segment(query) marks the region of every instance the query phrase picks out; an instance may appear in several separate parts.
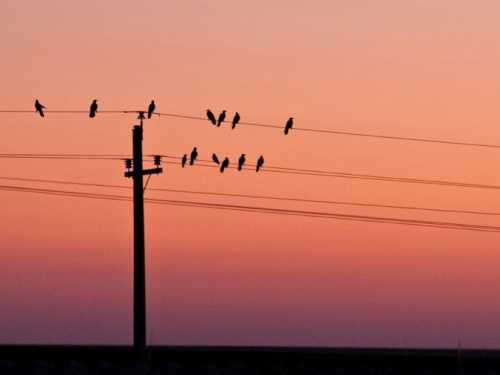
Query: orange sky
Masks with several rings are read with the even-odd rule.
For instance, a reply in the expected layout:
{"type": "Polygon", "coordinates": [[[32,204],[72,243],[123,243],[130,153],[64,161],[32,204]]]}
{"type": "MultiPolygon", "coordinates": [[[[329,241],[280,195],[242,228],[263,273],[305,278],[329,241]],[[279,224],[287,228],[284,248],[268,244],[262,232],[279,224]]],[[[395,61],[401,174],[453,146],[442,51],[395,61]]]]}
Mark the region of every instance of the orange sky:
{"type": "MultiPolygon", "coordinates": [[[[381,1],[147,1],[53,1],[42,2],[0,2],[0,67],[0,111],[19,110],[33,113],[0,113],[3,131],[0,140],[0,203],[2,207],[0,281],[0,343],[132,344],[132,203],[10,191],[5,186],[50,189],[131,196],[131,189],[89,187],[6,179],[13,178],[129,186],[122,160],[59,160],[6,158],[6,154],[130,155],[136,114],[100,113],[93,120],[83,113],[47,113],[43,119],[33,111],[36,98],[50,111],[86,111],[95,98],[101,111],[145,110],[153,98],[159,113],[204,117],[208,107],[217,115],[227,109],[229,121],[237,110],[245,122],[282,126],[293,115],[296,128],[500,145],[498,106],[500,99],[500,4],[497,0],[381,1]]],[[[148,343],[159,344],[450,347],[499,348],[500,342],[499,234],[471,231],[146,204],[146,235],[148,343]]],[[[145,168],[153,167],[150,155],[159,154],[177,158],[197,147],[200,159],[229,156],[232,168],[243,152],[252,166],[261,154],[266,160],[262,171],[228,169],[223,175],[216,169],[163,163],[164,174],[151,177],[144,197],[151,198],[493,226],[500,226],[499,216],[213,196],[152,190],[167,189],[500,213],[499,190],[273,173],[272,167],[289,168],[498,186],[499,148],[473,147],[292,130],[285,138],[282,129],[240,125],[233,131],[227,121],[219,129],[204,121],[156,115],[144,125],[145,168]]]]}

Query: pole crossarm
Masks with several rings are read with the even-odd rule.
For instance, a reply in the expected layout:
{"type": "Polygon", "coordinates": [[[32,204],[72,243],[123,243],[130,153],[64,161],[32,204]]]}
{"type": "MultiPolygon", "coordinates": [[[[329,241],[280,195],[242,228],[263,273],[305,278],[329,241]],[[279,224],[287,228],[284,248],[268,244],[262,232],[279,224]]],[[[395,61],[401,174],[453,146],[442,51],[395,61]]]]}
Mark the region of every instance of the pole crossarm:
{"type": "MultiPolygon", "coordinates": [[[[142,175],[146,175],[159,174],[163,172],[162,168],[156,168],[152,169],[142,170],[142,175]]],[[[133,171],[129,171],[124,173],[124,176],[130,178],[130,177],[134,177],[137,172],[133,171]]]]}

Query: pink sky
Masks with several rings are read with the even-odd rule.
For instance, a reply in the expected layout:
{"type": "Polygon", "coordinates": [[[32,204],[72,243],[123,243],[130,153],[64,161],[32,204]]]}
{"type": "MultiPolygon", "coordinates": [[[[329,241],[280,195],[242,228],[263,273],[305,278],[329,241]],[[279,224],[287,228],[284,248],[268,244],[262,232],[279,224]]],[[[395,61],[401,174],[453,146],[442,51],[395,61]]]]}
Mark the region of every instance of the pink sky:
{"type": "MultiPolygon", "coordinates": [[[[35,98],[50,110],[87,110],[95,98],[101,111],[144,110],[153,98],[160,113],[204,117],[208,107],[217,115],[227,109],[229,121],[237,110],[245,122],[283,126],[292,115],[297,128],[500,145],[499,107],[500,99],[500,4],[497,0],[433,1],[390,0],[246,1],[55,1],[0,2],[0,67],[0,110],[33,111],[28,113],[0,113],[3,131],[0,140],[0,203],[2,207],[0,281],[0,343],[132,344],[132,203],[8,191],[5,186],[51,189],[131,196],[132,190],[7,180],[13,178],[130,186],[122,160],[61,160],[5,158],[5,154],[53,154],[130,155],[136,114],[100,113],[92,120],[85,114],[47,112],[43,119],[34,112],[35,98]]],[[[146,204],[146,238],[148,343],[182,345],[272,345],[390,347],[500,347],[499,233],[494,233],[146,204]]],[[[480,215],[200,195],[152,190],[168,189],[500,213],[500,190],[271,173],[271,166],[499,186],[500,149],[392,140],[293,130],[285,137],[281,129],[239,125],[234,131],[226,121],[219,129],[203,121],[156,115],[145,123],[143,153],[180,157],[196,146],[203,160],[215,153],[231,160],[232,167],[242,152],[253,165],[261,154],[266,160],[262,172],[227,170],[223,175],[215,169],[163,163],[164,173],[150,179],[145,197],[479,225],[500,226],[500,215],[480,215]]],[[[144,167],[154,167],[148,155],[144,167]]]]}

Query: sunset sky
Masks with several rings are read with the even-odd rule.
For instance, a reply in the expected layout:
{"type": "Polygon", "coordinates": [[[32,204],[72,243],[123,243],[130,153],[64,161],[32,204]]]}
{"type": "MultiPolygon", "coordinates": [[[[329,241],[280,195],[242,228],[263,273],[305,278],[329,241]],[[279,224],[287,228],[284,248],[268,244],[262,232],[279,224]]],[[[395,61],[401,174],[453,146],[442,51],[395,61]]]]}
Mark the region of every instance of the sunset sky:
{"type": "Polygon", "coordinates": [[[0,47],[0,206],[0,344],[133,344],[133,211],[132,198],[132,180],[124,177],[124,158],[132,155],[132,127],[138,123],[136,112],[155,100],[157,114],[144,122],[144,168],[154,168],[152,155],[163,155],[163,174],[151,176],[145,191],[145,207],[148,345],[275,345],[351,347],[500,348],[500,4],[499,0],[340,0],[234,1],[0,0],[0,47]],[[226,109],[227,120],[218,128],[204,118],[208,108],[217,116],[226,109]],[[182,169],[179,158],[197,146],[200,159],[182,169]],[[230,160],[230,168],[221,174],[211,160],[212,153],[230,160]],[[241,206],[283,210],[283,214],[242,211],[241,206]],[[95,98],[100,106],[96,117],[91,119],[86,112],[95,98]],[[45,118],[35,113],[35,99],[46,107],[45,118]],[[241,172],[234,167],[243,152],[248,160],[241,172]],[[230,121],[237,110],[242,122],[232,131],[230,121]],[[323,218],[294,215],[299,211],[327,214],[323,218]],[[286,137],[282,129],[291,116],[295,124],[286,137]],[[266,159],[261,172],[255,173],[256,160],[262,155],[266,159]],[[167,204],[173,201],[195,203],[195,207],[167,204]],[[97,193],[102,199],[68,195],[97,193]],[[214,204],[217,209],[199,207],[204,203],[214,204]]]}

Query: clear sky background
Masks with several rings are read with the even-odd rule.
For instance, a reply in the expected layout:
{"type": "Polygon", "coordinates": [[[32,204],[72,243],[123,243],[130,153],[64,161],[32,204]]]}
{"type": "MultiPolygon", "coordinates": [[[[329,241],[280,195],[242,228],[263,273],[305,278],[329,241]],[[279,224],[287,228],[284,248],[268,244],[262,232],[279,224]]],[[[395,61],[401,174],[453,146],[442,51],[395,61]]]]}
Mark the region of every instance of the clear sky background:
{"type": "Polygon", "coordinates": [[[185,201],[349,215],[355,221],[146,203],[147,343],[181,345],[291,345],[310,346],[500,348],[500,215],[500,148],[425,142],[338,134],[333,131],[500,146],[500,2],[496,0],[447,0],[129,1],[0,1],[0,111],[1,126],[0,149],[0,343],[81,344],[132,344],[133,207],[132,202],[34,193],[34,188],[132,197],[132,181],[124,177],[123,156],[132,155],[132,127],[139,122],[135,113],[107,113],[103,111],[145,110],[154,98],[157,112],[203,118],[208,107],[217,115],[226,109],[229,121],[237,110],[244,122],[276,126],[280,128],[239,125],[233,131],[227,121],[218,128],[203,120],[156,115],[144,124],[145,168],[153,168],[151,155],[164,155],[163,174],[151,177],[144,196],[149,199],[185,201]],[[466,224],[466,229],[489,226],[493,232],[400,224],[401,220],[466,224]],[[365,175],[460,183],[456,186],[366,179],[365,175]],[[200,161],[183,169],[178,159],[197,146],[200,161]],[[209,160],[213,153],[230,159],[230,168],[221,174],[209,160]],[[87,111],[93,99],[98,99],[100,113],[91,120],[86,113],[57,113],[49,111],[87,111]],[[351,174],[354,178],[298,173],[296,169],[351,174]],[[396,219],[397,224],[360,221],[359,216],[396,219]],[[36,98],[48,109],[43,119],[33,110],[36,98]],[[243,152],[248,164],[240,173],[233,167],[243,152]],[[282,130],[289,117],[295,117],[295,126],[286,137],[282,130]],[[57,184],[53,181],[112,185],[108,187],[57,184]],[[259,174],[253,167],[261,154],[266,160],[259,174]],[[444,211],[376,207],[368,205],[417,207],[444,211]],[[262,196],[322,201],[269,200],[262,196]],[[70,161],[60,155],[87,155],[70,161]],[[276,168],[291,168],[293,173],[278,173],[276,168]],[[90,160],[92,155],[105,155],[104,159],[90,160]]]}

